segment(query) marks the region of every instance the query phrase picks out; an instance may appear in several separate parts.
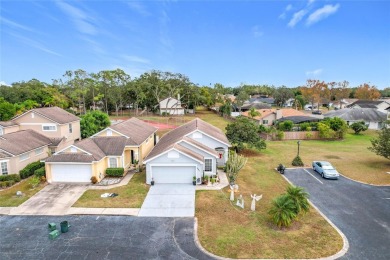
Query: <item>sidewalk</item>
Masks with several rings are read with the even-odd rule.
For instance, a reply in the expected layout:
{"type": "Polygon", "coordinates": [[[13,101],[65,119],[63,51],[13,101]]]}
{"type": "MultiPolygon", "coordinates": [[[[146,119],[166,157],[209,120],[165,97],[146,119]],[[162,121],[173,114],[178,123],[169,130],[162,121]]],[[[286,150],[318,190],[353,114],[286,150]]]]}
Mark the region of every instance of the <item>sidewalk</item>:
{"type": "Polygon", "coordinates": [[[140,208],[82,208],[72,207],[67,211],[66,215],[121,215],[134,216],[138,216],[138,214],[140,210],[140,208]]]}
{"type": "Polygon", "coordinates": [[[127,185],[135,173],[136,173],[135,170],[130,170],[126,175],[119,183],[105,186],[95,185],[90,185],[89,184],[88,189],[101,190],[105,190],[122,186],[127,185]]]}
{"type": "Polygon", "coordinates": [[[217,173],[220,180],[218,184],[216,184],[213,186],[202,185],[198,185],[196,186],[196,190],[220,190],[228,186],[229,186],[229,182],[225,172],[221,170],[217,170],[217,173]]]}

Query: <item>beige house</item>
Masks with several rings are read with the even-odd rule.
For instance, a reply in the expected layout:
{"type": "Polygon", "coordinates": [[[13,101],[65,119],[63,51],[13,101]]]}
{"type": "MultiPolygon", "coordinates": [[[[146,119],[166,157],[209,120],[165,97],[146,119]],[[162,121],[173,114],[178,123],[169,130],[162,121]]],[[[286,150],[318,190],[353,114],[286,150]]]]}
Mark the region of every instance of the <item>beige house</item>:
{"type": "MultiPolygon", "coordinates": [[[[283,109],[257,109],[256,111],[260,112],[260,115],[253,118],[254,120],[258,121],[258,124],[261,125],[268,126],[272,126],[276,120],[286,117],[295,116],[305,116],[306,114],[302,112],[295,109],[290,108],[287,108],[283,109]]],[[[248,117],[250,117],[248,112],[243,112],[242,115],[248,117]]]]}
{"type": "Polygon", "coordinates": [[[69,146],[62,150],[57,152],[45,161],[46,167],[46,175],[48,182],[90,182],[91,177],[95,176],[99,182],[105,175],[106,168],[113,168],[122,167],[126,170],[137,164],[141,165],[144,159],[152,149],[156,142],[156,134],[157,129],[136,118],[132,118],[123,122],[107,128],[96,134],[90,138],[88,138],[69,146]]]}
{"type": "Polygon", "coordinates": [[[34,108],[12,119],[13,124],[19,125],[17,129],[15,126],[12,130],[22,130],[31,129],[51,139],[51,151],[53,152],[58,151],[72,144],[77,140],[81,140],[80,129],[80,118],[58,107],[45,107],[43,108],[34,108]]]}
{"type": "Polygon", "coordinates": [[[51,145],[51,140],[33,130],[28,129],[10,133],[3,134],[0,138],[0,175],[11,174],[15,174],[17,173],[30,163],[38,161],[47,157],[49,152],[49,145],[51,145]]]}

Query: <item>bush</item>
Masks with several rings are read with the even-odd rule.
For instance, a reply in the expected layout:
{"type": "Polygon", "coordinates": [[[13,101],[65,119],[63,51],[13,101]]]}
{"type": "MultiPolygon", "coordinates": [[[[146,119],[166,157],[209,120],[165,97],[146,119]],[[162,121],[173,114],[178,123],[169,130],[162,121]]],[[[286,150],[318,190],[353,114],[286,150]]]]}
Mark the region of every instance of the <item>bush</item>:
{"type": "Polygon", "coordinates": [[[368,127],[365,123],[364,121],[359,121],[361,122],[354,122],[354,123],[350,125],[350,127],[354,132],[355,134],[359,134],[359,133],[367,130],[368,128],[368,127]]]}
{"type": "Polygon", "coordinates": [[[24,169],[23,169],[19,172],[21,180],[29,177],[33,175],[35,171],[36,170],[44,166],[44,163],[43,163],[39,161],[28,164],[24,169]]]}
{"type": "Polygon", "coordinates": [[[113,177],[122,177],[124,174],[124,168],[107,168],[106,171],[106,176],[113,177]]]}
{"type": "Polygon", "coordinates": [[[293,127],[293,122],[289,120],[287,120],[279,124],[279,130],[284,131],[291,131],[293,127]]]}
{"type": "Polygon", "coordinates": [[[29,181],[29,183],[33,189],[39,185],[41,181],[41,179],[37,176],[33,176],[29,181]]]}
{"type": "Polygon", "coordinates": [[[277,131],[276,136],[277,140],[283,140],[284,136],[284,132],[282,131],[277,131]]]}
{"type": "Polygon", "coordinates": [[[5,181],[1,181],[0,184],[1,189],[2,188],[6,188],[7,187],[7,183],[5,181]]]}
{"type": "Polygon", "coordinates": [[[297,156],[293,159],[292,164],[294,166],[304,166],[304,165],[300,157],[301,156],[297,156]]]}
{"type": "Polygon", "coordinates": [[[309,131],[310,125],[310,124],[306,122],[307,123],[303,123],[299,125],[300,129],[300,131],[309,131]]]}
{"type": "Polygon", "coordinates": [[[38,178],[45,177],[45,167],[42,167],[34,171],[34,175],[40,177],[38,178]]]}
{"type": "Polygon", "coordinates": [[[8,180],[10,181],[5,181],[7,187],[10,187],[15,184],[15,181],[13,180],[8,180]]]}
{"type": "Polygon", "coordinates": [[[12,180],[15,182],[19,182],[20,180],[20,175],[18,174],[11,174],[7,175],[0,175],[0,182],[2,182],[12,180]]]}
{"type": "Polygon", "coordinates": [[[278,197],[272,201],[272,208],[268,211],[271,216],[272,221],[279,227],[283,226],[288,227],[293,221],[296,217],[297,216],[296,211],[297,211],[296,206],[293,200],[288,195],[284,194],[278,197]]]}
{"type": "Polygon", "coordinates": [[[308,132],[305,134],[306,138],[307,139],[311,139],[313,136],[314,135],[310,132],[308,132]]]}
{"type": "Polygon", "coordinates": [[[92,176],[91,179],[90,179],[92,184],[96,184],[98,181],[96,177],[94,176],[92,176]]]}

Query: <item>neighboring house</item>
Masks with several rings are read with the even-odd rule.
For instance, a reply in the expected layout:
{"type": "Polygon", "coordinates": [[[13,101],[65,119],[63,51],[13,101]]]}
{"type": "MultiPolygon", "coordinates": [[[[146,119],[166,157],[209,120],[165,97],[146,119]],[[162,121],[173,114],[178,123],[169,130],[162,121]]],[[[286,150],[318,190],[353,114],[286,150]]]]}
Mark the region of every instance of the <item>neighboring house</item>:
{"type": "Polygon", "coordinates": [[[270,109],[272,105],[258,101],[254,100],[256,101],[251,102],[247,101],[245,101],[241,107],[241,111],[243,112],[248,111],[252,108],[257,109],[270,109]]]}
{"type": "Polygon", "coordinates": [[[80,118],[58,107],[45,107],[43,108],[34,108],[12,119],[12,121],[18,125],[18,128],[14,128],[14,130],[22,130],[31,129],[51,139],[52,143],[50,148],[52,152],[58,151],[69,145],[73,144],[76,140],[80,140],[81,137],[80,132],[80,118]]]}
{"type": "Polygon", "coordinates": [[[367,125],[369,129],[381,129],[383,126],[387,118],[387,114],[375,108],[358,108],[350,109],[347,108],[343,109],[331,111],[323,115],[325,118],[334,117],[338,117],[346,121],[348,125],[349,125],[355,122],[364,121],[366,125],[367,125]]]}
{"type": "Polygon", "coordinates": [[[126,170],[135,164],[141,165],[145,157],[152,149],[156,142],[156,128],[136,118],[130,119],[109,127],[88,138],[74,144],[56,153],[45,161],[46,165],[46,174],[48,182],[90,182],[91,177],[95,176],[99,182],[105,175],[106,168],[111,168],[122,167],[126,170]]]}
{"type": "Polygon", "coordinates": [[[0,175],[9,174],[15,174],[17,173],[30,163],[38,161],[48,157],[49,150],[49,146],[51,143],[50,139],[37,132],[33,130],[28,129],[10,133],[7,133],[1,136],[0,137],[0,175]]]}
{"type": "Polygon", "coordinates": [[[388,101],[380,100],[374,100],[376,101],[370,100],[358,100],[347,106],[349,108],[353,108],[351,109],[358,108],[372,108],[377,109],[384,112],[386,109],[390,108],[390,103],[386,102],[388,101]]]}
{"type": "MultiPolygon", "coordinates": [[[[253,118],[254,120],[258,121],[258,124],[261,125],[269,126],[273,125],[275,121],[285,117],[298,116],[307,116],[306,114],[300,111],[290,108],[286,108],[282,109],[260,109],[256,111],[260,112],[260,116],[257,116],[253,118]]],[[[243,112],[242,114],[243,116],[250,117],[248,112],[243,112]]]]}
{"type": "Polygon", "coordinates": [[[153,178],[156,184],[163,183],[191,183],[194,176],[199,184],[203,175],[216,175],[218,166],[224,166],[228,158],[228,149],[231,145],[223,132],[219,129],[197,118],[165,134],[145,159],[144,164],[146,164],[146,181],[149,185],[153,178]]]}
{"type": "Polygon", "coordinates": [[[294,98],[290,98],[284,103],[284,107],[292,107],[294,103],[295,99],[294,98]]]}
{"type": "Polygon", "coordinates": [[[18,131],[19,129],[19,125],[15,122],[11,120],[12,121],[0,121],[0,136],[2,136],[2,135],[18,131]]]}
{"type": "Polygon", "coordinates": [[[167,98],[159,102],[160,113],[161,115],[164,113],[171,115],[184,115],[184,108],[183,108],[180,100],[180,96],[178,96],[178,99],[177,99],[170,97],[167,98]]]}

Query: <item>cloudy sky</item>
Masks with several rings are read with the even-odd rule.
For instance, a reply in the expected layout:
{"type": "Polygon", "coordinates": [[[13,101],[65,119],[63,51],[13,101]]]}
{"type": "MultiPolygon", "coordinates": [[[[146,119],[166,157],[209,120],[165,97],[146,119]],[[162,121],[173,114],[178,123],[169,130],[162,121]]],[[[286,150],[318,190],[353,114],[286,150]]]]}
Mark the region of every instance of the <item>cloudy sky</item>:
{"type": "Polygon", "coordinates": [[[0,0],[0,82],[9,83],[35,78],[50,83],[54,79],[61,78],[66,70],[84,69],[89,72],[120,68],[124,70],[133,78],[152,69],[182,73],[188,76],[192,82],[201,85],[219,83],[233,87],[243,83],[281,85],[292,87],[303,85],[308,78],[329,81],[349,80],[352,86],[367,82],[381,88],[390,87],[390,1],[308,0],[304,1],[272,0],[245,1],[241,0],[219,1],[194,0],[190,1],[127,1],[116,0],[54,1],[0,0]]]}

